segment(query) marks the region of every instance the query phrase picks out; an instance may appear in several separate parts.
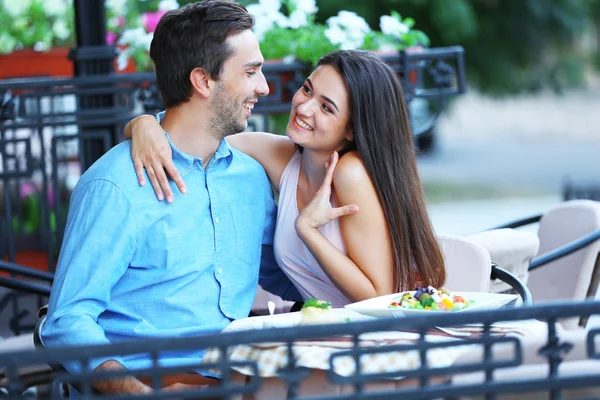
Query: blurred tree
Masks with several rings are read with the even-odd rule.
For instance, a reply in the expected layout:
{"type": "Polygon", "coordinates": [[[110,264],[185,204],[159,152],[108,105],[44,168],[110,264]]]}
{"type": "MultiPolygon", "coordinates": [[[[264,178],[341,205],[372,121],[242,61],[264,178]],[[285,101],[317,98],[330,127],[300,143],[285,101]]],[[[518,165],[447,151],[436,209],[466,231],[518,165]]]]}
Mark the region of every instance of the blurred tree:
{"type": "MultiPolygon", "coordinates": [[[[363,16],[375,29],[379,24],[379,15],[388,14],[392,8],[404,17],[409,16],[416,20],[415,28],[423,31],[431,38],[431,47],[456,45],[464,46],[468,80],[484,92],[495,95],[535,91],[549,87],[558,91],[565,87],[583,84],[586,65],[590,59],[589,50],[582,46],[586,37],[595,39],[600,46],[600,0],[369,0],[316,0],[319,7],[318,19],[322,22],[342,9],[354,11],[363,16]]],[[[594,57],[600,70],[600,48],[596,47],[594,57]]]]}

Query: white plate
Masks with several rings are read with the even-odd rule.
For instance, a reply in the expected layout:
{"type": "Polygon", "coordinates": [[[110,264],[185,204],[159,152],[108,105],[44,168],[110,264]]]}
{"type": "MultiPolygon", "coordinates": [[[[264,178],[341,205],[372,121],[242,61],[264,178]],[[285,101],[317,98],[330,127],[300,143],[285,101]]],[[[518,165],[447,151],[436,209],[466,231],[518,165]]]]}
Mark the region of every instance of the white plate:
{"type": "MultiPolygon", "coordinates": [[[[519,295],[511,294],[502,294],[475,292],[451,292],[455,295],[460,295],[468,301],[471,300],[475,301],[474,305],[459,311],[439,311],[397,308],[387,308],[394,298],[407,292],[401,292],[394,294],[386,295],[346,305],[345,307],[359,313],[380,318],[391,317],[405,315],[419,315],[436,314],[441,312],[446,313],[464,312],[494,309],[499,308],[516,299],[519,295]]],[[[413,295],[416,291],[407,291],[413,295]]]]}
{"type": "MultiPolygon", "coordinates": [[[[297,326],[300,324],[301,317],[300,312],[292,312],[272,315],[251,317],[235,320],[223,331],[234,331],[258,329],[277,328],[281,328],[297,326]]],[[[332,319],[331,323],[342,323],[347,320],[352,321],[359,321],[372,320],[373,318],[368,317],[363,314],[356,313],[349,309],[340,308],[332,309],[332,319]]]]}

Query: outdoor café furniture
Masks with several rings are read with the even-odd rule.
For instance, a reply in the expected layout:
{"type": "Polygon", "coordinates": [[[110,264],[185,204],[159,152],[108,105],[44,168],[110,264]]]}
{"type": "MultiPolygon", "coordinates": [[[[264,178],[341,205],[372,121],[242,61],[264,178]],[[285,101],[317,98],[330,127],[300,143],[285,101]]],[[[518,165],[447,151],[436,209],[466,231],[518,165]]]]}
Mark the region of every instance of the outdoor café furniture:
{"type": "MultiPolygon", "coordinates": [[[[598,298],[598,282],[600,278],[600,257],[600,202],[588,200],[571,200],[560,203],[544,214],[524,218],[498,227],[515,229],[539,222],[538,235],[540,244],[538,254],[531,261],[528,268],[529,274],[526,282],[536,303],[558,300],[578,300],[598,298]]],[[[560,321],[566,329],[572,329],[586,325],[586,320],[589,326],[600,326],[600,317],[592,316],[588,322],[586,318],[580,320],[575,319],[560,321]]]]}
{"type": "MultiPolygon", "coordinates": [[[[596,241],[583,249],[552,262],[539,269],[531,270],[528,285],[537,302],[550,301],[560,299],[582,300],[588,297],[594,297],[598,290],[600,241],[596,241]]],[[[543,215],[539,223],[538,235],[540,239],[539,256],[593,232],[600,229],[600,203],[589,200],[572,200],[561,203],[543,215]]],[[[563,321],[563,326],[569,329],[573,329],[579,325],[579,320],[563,321]]]]}
{"type": "MultiPolygon", "coordinates": [[[[484,247],[488,252],[492,262],[510,272],[527,285],[528,279],[528,270],[529,264],[538,252],[539,246],[539,240],[537,235],[531,232],[507,228],[503,229],[494,229],[466,236],[465,238],[484,247]]],[[[499,279],[495,279],[491,281],[491,291],[495,293],[501,293],[511,290],[511,286],[499,279]]]]}

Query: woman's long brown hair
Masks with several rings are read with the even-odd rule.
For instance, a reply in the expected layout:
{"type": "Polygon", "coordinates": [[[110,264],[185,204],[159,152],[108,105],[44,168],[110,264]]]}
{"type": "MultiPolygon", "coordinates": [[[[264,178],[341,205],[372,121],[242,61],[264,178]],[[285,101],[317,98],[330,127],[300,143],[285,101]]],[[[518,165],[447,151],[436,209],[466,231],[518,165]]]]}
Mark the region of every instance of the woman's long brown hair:
{"type": "Polygon", "coordinates": [[[350,97],[351,115],[349,123],[355,139],[345,151],[357,150],[373,183],[383,210],[392,243],[393,255],[393,284],[396,291],[410,290],[417,279],[417,271],[425,285],[442,286],[446,276],[443,256],[431,224],[425,204],[425,199],[418,173],[416,159],[407,106],[401,82],[396,73],[382,59],[367,51],[341,50],[322,57],[318,65],[329,65],[338,71],[344,79],[350,97]]]}

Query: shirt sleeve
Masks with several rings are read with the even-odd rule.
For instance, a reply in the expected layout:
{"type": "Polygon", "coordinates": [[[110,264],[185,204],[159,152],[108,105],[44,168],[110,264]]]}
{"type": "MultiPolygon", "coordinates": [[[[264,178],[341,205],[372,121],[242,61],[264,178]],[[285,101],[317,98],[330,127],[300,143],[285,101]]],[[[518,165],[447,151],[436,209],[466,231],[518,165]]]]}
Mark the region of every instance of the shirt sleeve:
{"type": "Polygon", "coordinates": [[[276,218],[276,206],[271,192],[267,199],[267,214],[263,236],[263,240],[261,258],[261,263],[259,275],[259,284],[263,289],[280,297],[285,300],[294,301],[302,301],[302,297],[297,289],[282,270],[277,263],[274,256],[273,242],[276,218]]]}
{"type": "MultiPolygon", "coordinates": [[[[111,291],[125,273],[133,257],[137,241],[137,227],[133,207],[120,189],[108,180],[94,180],[77,187],[72,195],[66,229],[50,298],[48,316],[42,331],[42,337],[46,346],[55,347],[109,344],[104,331],[97,321],[100,314],[106,310],[111,298],[111,291]]],[[[120,357],[108,357],[88,360],[91,371],[105,361],[112,359],[124,364],[120,357]]],[[[81,370],[81,363],[74,361],[63,365],[69,372],[75,373],[81,370]]]]}

